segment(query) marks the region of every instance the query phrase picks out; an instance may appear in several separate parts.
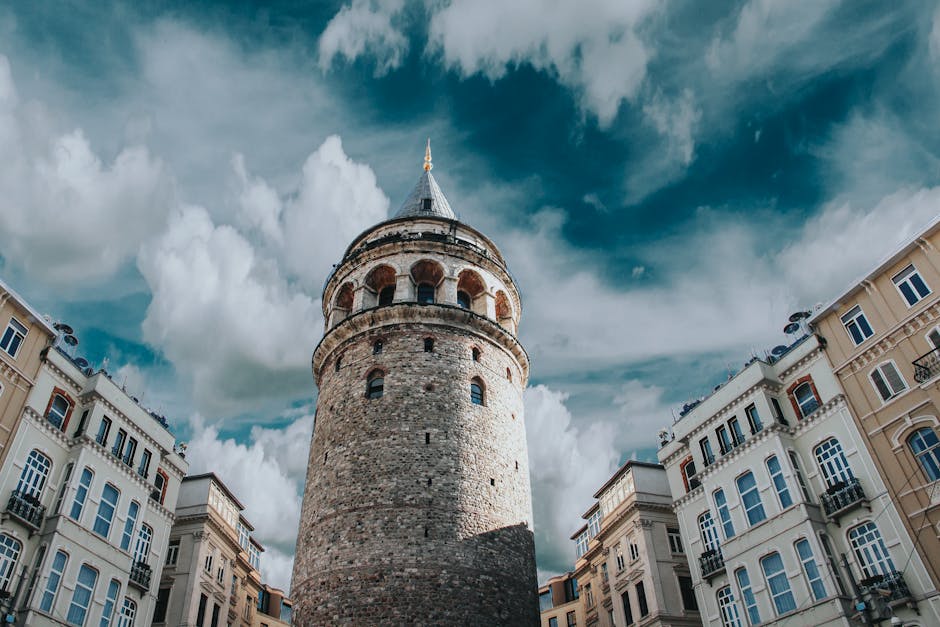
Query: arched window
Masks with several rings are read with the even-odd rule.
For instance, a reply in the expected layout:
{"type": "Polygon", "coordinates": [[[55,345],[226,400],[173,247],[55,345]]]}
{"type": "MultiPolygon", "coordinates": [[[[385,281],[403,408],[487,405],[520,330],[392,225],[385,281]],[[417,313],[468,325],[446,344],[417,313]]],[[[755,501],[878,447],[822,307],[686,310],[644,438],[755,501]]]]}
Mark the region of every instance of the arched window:
{"type": "Polygon", "coordinates": [[[94,532],[105,538],[108,538],[111,526],[119,497],[119,492],[117,488],[110,483],[106,483],[103,488],[99,503],[99,507],[93,527],[94,532]]]}
{"type": "Polygon", "coordinates": [[[706,551],[717,551],[719,548],[719,537],[711,513],[707,511],[698,516],[698,525],[703,545],[706,551]]]}
{"type": "Polygon", "coordinates": [[[871,520],[849,530],[848,537],[855,553],[864,578],[874,577],[880,575],[890,575],[895,571],[895,567],[878,529],[871,520]]]}
{"type": "Polygon", "coordinates": [[[434,303],[435,297],[435,287],[429,283],[420,283],[417,287],[417,299],[419,303],[434,303]]]}
{"type": "Polygon", "coordinates": [[[390,285],[383,288],[379,291],[378,302],[378,307],[387,306],[392,304],[394,299],[395,289],[395,285],[390,285]]]}
{"type": "Polygon", "coordinates": [[[81,516],[83,509],[93,478],[93,472],[86,466],[82,472],[77,490],[75,495],[70,513],[70,517],[76,521],[80,521],[81,516]]]}
{"type": "Polygon", "coordinates": [[[480,358],[481,354],[481,352],[479,348],[475,347],[473,347],[471,353],[472,359],[474,362],[478,362],[480,358]]]}
{"type": "Polygon", "coordinates": [[[155,476],[154,485],[155,490],[151,494],[151,500],[158,500],[160,504],[164,503],[166,493],[166,489],[168,481],[168,477],[164,471],[158,470],[155,476]]]}
{"type": "Polygon", "coordinates": [[[830,438],[820,444],[813,450],[823,476],[828,486],[847,483],[855,477],[852,472],[840,443],[836,438],[830,438]]]}
{"type": "Polygon", "coordinates": [[[137,606],[135,602],[126,596],[123,602],[117,627],[132,627],[136,616],[137,606]]]}
{"type": "Polygon", "coordinates": [[[481,380],[475,377],[470,384],[470,398],[472,403],[478,405],[485,405],[485,398],[484,387],[481,380]]]}
{"type": "Polygon", "coordinates": [[[47,418],[52,425],[64,431],[66,418],[71,407],[71,403],[61,394],[55,394],[51,400],[47,414],[47,418]]]}
{"type": "Polygon", "coordinates": [[[364,296],[364,306],[370,306],[372,294],[378,294],[377,306],[387,306],[393,303],[397,278],[395,269],[390,266],[382,264],[369,271],[364,281],[365,285],[368,289],[364,296]]]}
{"type": "Polygon", "coordinates": [[[816,395],[810,382],[805,382],[797,386],[793,391],[793,396],[803,417],[807,417],[815,411],[820,405],[819,400],[816,395]]]}
{"type": "Polygon", "coordinates": [[[384,374],[380,371],[377,370],[370,373],[367,379],[367,384],[366,397],[369,399],[376,399],[382,397],[384,393],[384,374]]]}
{"type": "Polygon", "coordinates": [[[433,352],[434,348],[434,340],[431,338],[425,338],[424,341],[424,352],[433,352]]]}
{"type": "Polygon", "coordinates": [[[102,612],[100,627],[109,627],[112,623],[113,618],[118,596],[120,591],[120,582],[116,579],[112,579],[109,585],[106,598],[102,612]]]}
{"type": "Polygon", "coordinates": [[[722,627],[741,627],[742,625],[739,610],[732,591],[731,586],[724,586],[717,591],[717,600],[722,623],[722,627]]]}
{"type": "Polygon", "coordinates": [[[76,581],[66,618],[66,623],[70,625],[84,625],[87,614],[91,604],[98,576],[98,571],[86,564],[82,564],[76,581]]]}
{"type": "Polygon", "coordinates": [[[21,549],[21,544],[14,538],[6,534],[0,534],[0,590],[9,590],[10,585],[21,549]]]}
{"type": "Polygon", "coordinates": [[[36,450],[32,450],[28,455],[21,474],[16,490],[21,495],[25,497],[33,497],[38,501],[44,487],[51,468],[51,460],[43,454],[36,450]]]}
{"type": "Polygon", "coordinates": [[[383,351],[383,340],[377,340],[373,343],[372,350],[373,354],[381,354],[383,351]]]}
{"type": "Polygon", "coordinates": [[[511,371],[509,367],[507,367],[506,370],[506,376],[507,380],[512,381],[512,375],[511,371]]]}
{"type": "Polygon", "coordinates": [[[150,551],[153,534],[153,529],[149,526],[143,523],[139,530],[134,552],[133,558],[135,562],[147,563],[147,559],[149,555],[150,551]]]}
{"type": "Polygon", "coordinates": [[[774,552],[761,559],[760,563],[778,616],[797,609],[797,607],[780,553],[774,552]]]}
{"type": "Polygon", "coordinates": [[[462,308],[467,309],[471,309],[471,299],[470,295],[466,292],[462,290],[458,290],[457,295],[457,304],[462,308]]]}
{"type": "Polygon", "coordinates": [[[68,560],[69,555],[60,549],[55,555],[47,579],[46,586],[41,597],[40,604],[40,610],[47,613],[51,613],[57,594],[68,560]]]}
{"type": "Polygon", "coordinates": [[[131,501],[128,510],[124,528],[120,544],[120,548],[125,551],[129,550],[131,541],[133,538],[134,530],[139,511],[139,505],[137,501],[131,501]]]}
{"type": "Polygon", "coordinates": [[[920,429],[910,436],[907,441],[908,445],[923,468],[925,473],[930,481],[935,481],[940,480],[940,440],[933,428],[925,427],[920,429]]]}
{"type": "Polygon", "coordinates": [[[334,364],[334,366],[335,372],[339,372],[341,368],[342,356],[338,356],[334,364]]]}
{"type": "Polygon", "coordinates": [[[869,375],[873,384],[884,402],[906,390],[907,387],[894,362],[889,361],[881,364],[872,370],[869,375]]]}
{"type": "Polygon", "coordinates": [[[722,489],[718,489],[713,494],[716,506],[722,526],[723,531],[726,539],[734,538],[735,532],[726,497],[722,489]]]}

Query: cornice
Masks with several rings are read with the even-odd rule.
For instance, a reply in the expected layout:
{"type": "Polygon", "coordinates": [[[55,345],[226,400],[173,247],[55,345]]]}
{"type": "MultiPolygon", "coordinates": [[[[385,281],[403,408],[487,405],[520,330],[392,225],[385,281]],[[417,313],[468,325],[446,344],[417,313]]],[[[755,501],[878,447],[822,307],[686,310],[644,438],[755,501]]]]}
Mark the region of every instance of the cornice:
{"type": "Polygon", "coordinates": [[[864,369],[876,360],[891,350],[902,340],[912,336],[918,331],[930,326],[934,326],[940,317],[940,298],[935,302],[915,312],[902,320],[885,332],[863,351],[851,356],[833,369],[837,374],[845,370],[856,373],[864,369]]]}

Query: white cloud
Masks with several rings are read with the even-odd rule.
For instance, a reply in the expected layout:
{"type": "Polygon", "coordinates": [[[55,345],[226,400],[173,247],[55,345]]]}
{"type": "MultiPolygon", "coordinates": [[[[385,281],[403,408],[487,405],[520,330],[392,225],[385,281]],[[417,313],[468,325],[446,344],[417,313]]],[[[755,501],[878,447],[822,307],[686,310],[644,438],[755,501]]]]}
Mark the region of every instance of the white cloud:
{"type": "Polygon", "coordinates": [[[0,161],[0,249],[8,261],[21,267],[29,274],[50,284],[63,285],[75,282],[101,282],[115,274],[122,265],[135,256],[141,243],[163,227],[168,210],[174,203],[173,184],[162,163],[141,146],[122,147],[112,161],[105,163],[94,151],[81,128],[60,134],[42,105],[36,102],[20,103],[7,57],[0,56],[0,161]]]}
{"type": "Polygon", "coordinates": [[[146,389],[146,383],[143,372],[135,365],[131,364],[124,364],[115,371],[111,376],[112,380],[124,390],[128,395],[138,398],[143,402],[146,389]]]}
{"type": "Polygon", "coordinates": [[[701,111],[696,107],[691,90],[686,89],[674,100],[667,99],[660,93],[655,94],[643,107],[644,114],[661,136],[666,138],[669,151],[669,158],[684,167],[689,165],[693,159],[694,149],[694,142],[693,137],[695,128],[701,117],[701,111]]]}
{"type": "Polygon", "coordinates": [[[350,62],[368,53],[376,62],[375,75],[380,76],[400,66],[408,48],[408,39],[393,22],[404,6],[404,0],[353,0],[350,4],[344,5],[327,25],[318,42],[319,62],[322,69],[327,70],[337,57],[343,57],[350,62]]]}
{"type": "Polygon", "coordinates": [[[929,35],[928,46],[929,54],[931,59],[936,62],[940,57],[940,7],[933,14],[931,30],[929,35]]]}
{"type": "Polygon", "coordinates": [[[633,450],[636,456],[636,449],[631,447],[647,448],[656,446],[658,442],[657,432],[664,426],[669,424],[670,418],[668,404],[663,401],[664,390],[658,386],[646,384],[638,380],[629,380],[622,384],[614,399],[619,415],[616,438],[618,450],[633,450]]]}

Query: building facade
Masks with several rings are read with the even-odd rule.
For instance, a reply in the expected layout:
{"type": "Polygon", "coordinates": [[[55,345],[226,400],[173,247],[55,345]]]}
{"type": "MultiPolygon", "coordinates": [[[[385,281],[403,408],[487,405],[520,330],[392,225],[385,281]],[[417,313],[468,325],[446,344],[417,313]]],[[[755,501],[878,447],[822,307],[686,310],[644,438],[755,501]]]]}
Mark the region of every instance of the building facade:
{"type": "Polygon", "coordinates": [[[789,345],[776,348],[773,359],[754,359],[707,398],[686,406],[658,454],[665,465],[703,623],[735,627],[750,624],[851,625],[896,619],[907,625],[940,625],[936,608],[923,597],[933,585],[858,429],[840,385],[823,350],[823,340],[810,334],[789,345]]]}
{"type": "Polygon", "coordinates": [[[270,586],[263,583],[259,594],[258,611],[255,616],[253,627],[284,627],[292,624],[293,610],[293,603],[282,590],[270,586]]]}
{"type": "Polygon", "coordinates": [[[528,376],[528,357],[516,337],[521,307],[519,295],[498,248],[483,234],[458,221],[430,172],[429,153],[423,175],[395,217],[363,232],[351,244],[324,287],[323,304],[326,332],[313,355],[313,372],[319,391],[292,583],[296,622],[306,625],[371,624],[391,621],[412,624],[493,624],[536,625],[538,618],[531,502],[522,396],[528,376]]]}
{"type": "Polygon", "coordinates": [[[585,624],[584,605],[580,602],[578,581],[572,572],[549,579],[547,583],[539,588],[539,603],[541,627],[574,627],[585,624]]]}
{"type": "Polygon", "coordinates": [[[94,372],[56,347],[47,348],[0,473],[0,501],[5,504],[0,523],[0,594],[7,621],[22,625],[147,624],[156,600],[156,576],[165,554],[178,488],[188,464],[175,450],[175,441],[163,418],[148,411],[113,382],[104,371],[94,372]]]}
{"type": "Polygon", "coordinates": [[[859,429],[896,504],[918,554],[931,574],[933,586],[926,594],[928,602],[936,607],[940,582],[940,376],[940,220],[935,220],[928,228],[894,252],[832,302],[814,314],[812,325],[827,341],[826,350],[848,398],[859,429]]]}
{"type": "Polygon", "coordinates": [[[57,331],[50,324],[7,284],[0,280],[0,359],[0,467],[5,460],[9,444],[19,424],[26,401],[38,375],[42,352],[56,339],[57,331]]]}
{"type": "Polygon", "coordinates": [[[263,589],[260,571],[260,558],[263,547],[251,537],[252,527],[242,515],[243,506],[218,477],[211,473],[184,477],[176,509],[176,522],[171,531],[169,545],[158,589],[159,603],[151,624],[178,627],[251,627],[259,624],[258,609],[263,589]]]}
{"type": "Polygon", "coordinates": [[[582,517],[587,523],[573,535],[577,558],[574,574],[580,587],[579,595],[584,614],[584,626],[623,627],[630,625],[689,627],[701,625],[689,567],[676,516],[673,512],[666,472],[661,465],[628,460],[593,496],[598,500],[582,517]]]}

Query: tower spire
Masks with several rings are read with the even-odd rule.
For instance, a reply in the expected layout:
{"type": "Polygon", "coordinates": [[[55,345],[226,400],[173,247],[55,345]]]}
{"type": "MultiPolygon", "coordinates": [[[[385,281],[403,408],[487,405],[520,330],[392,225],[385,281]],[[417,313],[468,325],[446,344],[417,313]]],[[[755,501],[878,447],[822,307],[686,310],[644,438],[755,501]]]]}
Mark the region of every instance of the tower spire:
{"type": "Polygon", "coordinates": [[[430,138],[428,138],[427,142],[423,168],[425,172],[430,172],[433,168],[431,155],[430,138]]]}

